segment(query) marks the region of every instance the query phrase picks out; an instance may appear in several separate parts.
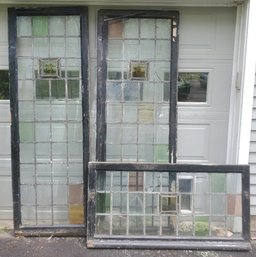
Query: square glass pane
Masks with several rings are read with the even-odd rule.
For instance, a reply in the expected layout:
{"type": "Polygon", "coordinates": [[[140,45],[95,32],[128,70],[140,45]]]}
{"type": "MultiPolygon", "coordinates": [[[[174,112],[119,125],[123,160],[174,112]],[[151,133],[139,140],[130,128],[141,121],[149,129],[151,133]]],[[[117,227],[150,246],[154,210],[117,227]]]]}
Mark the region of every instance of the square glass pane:
{"type": "Polygon", "coordinates": [[[120,101],[121,99],[122,94],[121,91],[122,90],[121,87],[121,83],[117,82],[109,83],[111,82],[107,83],[107,88],[106,97],[107,101],[113,102],[114,101],[120,101]]]}
{"type": "Polygon", "coordinates": [[[34,137],[34,125],[35,124],[31,123],[20,122],[19,125],[19,130],[20,142],[34,142],[35,138],[34,137]]]}
{"type": "Polygon", "coordinates": [[[67,133],[66,124],[58,123],[52,123],[52,141],[54,142],[63,141],[67,141],[67,133]]]}
{"type": "Polygon", "coordinates": [[[33,73],[32,75],[33,68],[32,61],[31,59],[23,58],[18,58],[18,79],[32,79],[33,77],[33,73]]]}
{"type": "Polygon", "coordinates": [[[111,59],[119,59],[119,60],[123,59],[123,41],[121,40],[109,40],[108,43],[108,57],[106,58],[111,59]]]}
{"type": "Polygon", "coordinates": [[[96,213],[110,213],[110,208],[111,202],[110,193],[97,192],[96,197],[96,213]]]}
{"type": "Polygon", "coordinates": [[[171,44],[169,40],[157,40],[156,43],[156,59],[166,60],[164,59],[170,60],[171,52],[170,53],[171,49],[171,44]]]}
{"type": "Polygon", "coordinates": [[[39,99],[49,99],[49,81],[47,80],[36,80],[36,98],[39,99]]]}
{"type": "Polygon", "coordinates": [[[37,143],[36,146],[36,162],[39,163],[49,163],[51,159],[51,147],[50,143],[37,143]]]}
{"type": "Polygon", "coordinates": [[[69,36],[80,36],[80,17],[78,16],[66,16],[66,35],[69,36]]]}
{"type": "Polygon", "coordinates": [[[82,160],[83,147],[82,142],[78,143],[69,143],[68,146],[68,155],[69,159],[76,160],[82,160]]]}
{"type": "Polygon", "coordinates": [[[112,123],[121,122],[121,114],[122,116],[121,111],[122,111],[121,106],[120,104],[107,104],[107,123],[112,123]]]}
{"type": "Polygon", "coordinates": [[[52,102],[51,111],[52,109],[52,120],[55,121],[65,121],[66,119],[66,103],[63,101],[56,101],[52,102]]]}
{"type": "Polygon", "coordinates": [[[123,127],[122,143],[129,143],[127,144],[136,143],[137,141],[137,126],[135,125],[127,125],[123,127]]]}
{"type": "MultiPolygon", "coordinates": [[[[28,100],[32,101],[34,98],[34,88],[33,81],[31,80],[19,80],[18,83],[18,90],[19,100],[28,100]]],[[[2,79],[1,70],[0,72],[0,92],[0,99],[4,99],[4,96],[9,97],[9,90],[6,89],[9,89],[9,84],[2,79]]]]}
{"type": "Polygon", "coordinates": [[[137,162],[137,145],[133,145],[129,144],[130,145],[123,145],[122,150],[122,159],[125,163],[126,161],[129,162],[137,162]]]}
{"type": "Polygon", "coordinates": [[[141,40],[140,43],[140,59],[153,59],[155,56],[155,40],[141,40]]]}
{"type": "Polygon", "coordinates": [[[65,57],[65,48],[63,43],[65,39],[64,37],[59,37],[57,38],[50,38],[50,57],[52,58],[56,57],[55,58],[65,57]]]}
{"type": "Polygon", "coordinates": [[[34,185],[22,185],[20,186],[21,196],[21,205],[35,205],[35,198],[36,194],[35,193],[35,189],[34,185]]]}
{"type": "Polygon", "coordinates": [[[137,40],[125,40],[124,43],[124,60],[138,60],[139,58],[139,47],[138,49],[139,41],[137,40]]]}
{"type": "Polygon", "coordinates": [[[178,235],[181,236],[192,236],[193,234],[193,224],[192,217],[188,216],[183,216],[185,217],[179,217],[178,230],[178,235]]]}
{"type": "Polygon", "coordinates": [[[227,214],[229,215],[242,216],[242,197],[241,195],[229,194],[227,196],[227,214]]]}
{"type": "Polygon", "coordinates": [[[153,145],[147,145],[149,144],[145,145],[147,144],[143,145],[142,144],[138,145],[138,161],[141,162],[149,162],[153,163],[154,161],[154,149],[153,145]]]}
{"type": "Polygon", "coordinates": [[[37,141],[46,142],[50,142],[51,136],[50,128],[50,124],[48,123],[36,123],[35,125],[35,129],[36,141],[39,142],[37,141]]]}
{"type": "Polygon", "coordinates": [[[34,38],[34,43],[33,45],[34,57],[38,57],[45,58],[49,57],[49,42],[47,38],[34,38]]]}
{"type": "Polygon", "coordinates": [[[123,21],[121,20],[112,20],[114,21],[110,21],[108,27],[108,38],[110,39],[114,38],[117,39],[122,39],[123,35],[123,21]]]}
{"type": "Polygon", "coordinates": [[[158,125],[160,126],[155,126],[155,131],[154,129],[155,136],[154,134],[155,143],[158,144],[167,144],[169,139],[169,126],[167,125],[158,125]]]}
{"type": "Polygon", "coordinates": [[[53,184],[53,204],[56,205],[67,205],[67,197],[68,193],[67,189],[67,185],[55,184],[53,184]]]}
{"type": "Polygon", "coordinates": [[[110,235],[110,218],[109,216],[97,215],[96,216],[96,234],[99,235],[110,235]]]}
{"type": "Polygon", "coordinates": [[[145,205],[145,210],[146,214],[158,214],[158,198],[159,200],[158,194],[146,194],[145,197],[145,202],[146,200],[145,204],[146,206],[145,205]]]}
{"type": "Polygon", "coordinates": [[[33,163],[35,159],[35,153],[34,144],[28,143],[20,143],[20,162],[23,163],[33,163]]]}
{"type": "Polygon", "coordinates": [[[155,158],[154,158],[156,163],[168,163],[169,157],[169,153],[168,146],[167,144],[163,145],[165,144],[161,145],[155,145],[155,150],[154,152],[155,158]]]}
{"type": "Polygon", "coordinates": [[[124,100],[127,101],[137,101],[141,100],[141,84],[143,83],[133,82],[127,81],[124,85],[124,100]]]}
{"type": "Polygon", "coordinates": [[[155,117],[154,110],[154,105],[150,103],[146,103],[144,104],[140,104],[138,107],[138,111],[139,111],[138,115],[138,119],[140,124],[143,123],[154,123],[154,115],[155,117]]]}
{"type": "Polygon", "coordinates": [[[194,207],[195,213],[200,214],[210,214],[210,196],[208,194],[200,193],[199,195],[195,195],[193,196],[194,202],[194,207]]]}
{"type": "Polygon", "coordinates": [[[137,105],[130,105],[126,103],[124,104],[123,105],[123,122],[136,123],[137,121],[137,105]]]}
{"type": "Polygon", "coordinates": [[[121,140],[121,129],[120,125],[108,125],[107,128],[107,143],[110,144],[120,144],[121,140]]]}
{"type": "Polygon", "coordinates": [[[17,56],[22,57],[20,56],[25,57],[32,57],[33,53],[32,42],[32,38],[18,38],[17,41],[17,56]]]}
{"type": "Polygon", "coordinates": [[[129,216],[129,235],[144,235],[144,225],[145,227],[144,223],[143,218],[142,216],[129,216]]]}
{"type": "Polygon", "coordinates": [[[36,210],[35,206],[21,206],[21,210],[22,222],[23,225],[36,225],[36,210]]]}
{"type": "Polygon", "coordinates": [[[83,136],[82,134],[83,130],[82,125],[81,123],[69,123],[68,126],[68,139],[69,143],[71,141],[82,141],[83,136]]]}
{"type": "Polygon", "coordinates": [[[154,140],[153,142],[154,136],[154,126],[152,125],[139,125],[139,130],[138,143],[141,144],[153,144],[154,140]]]}
{"type": "Polygon", "coordinates": [[[211,195],[211,213],[217,215],[224,215],[226,214],[227,206],[226,208],[227,204],[225,195],[211,195]]]}
{"type": "Polygon", "coordinates": [[[140,37],[143,38],[153,38],[154,40],[155,36],[155,19],[140,19],[140,37]]]}
{"type": "Polygon", "coordinates": [[[61,16],[50,16],[49,19],[49,34],[54,36],[58,35],[64,35],[65,33],[65,17],[61,16]]]}
{"type": "Polygon", "coordinates": [[[21,164],[20,167],[20,183],[23,184],[34,184],[35,182],[35,166],[32,164],[21,164]]]}
{"type": "Polygon", "coordinates": [[[141,193],[129,193],[128,198],[129,196],[129,213],[131,213],[142,214],[144,210],[144,201],[143,194],[141,193]]]}
{"type": "Polygon", "coordinates": [[[226,190],[226,174],[217,173],[213,173],[212,175],[211,173],[211,191],[215,193],[224,193],[226,190]]]}
{"type": "Polygon", "coordinates": [[[37,221],[38,225],[45,225],[52,224],[52,207],[50,206],[37,206],[37,221]]]}
{"type": "Polygon", "coordinates": [[[196,216],[195,219],[195,236],[209,236],[210,229],[209,218],[208,216],[196,216]]]}
{"type": "Polygon", "coordinates": [[[36,189],[37,193],[37,204],[40,205],[52,205],[52,189],[51,191],[52,186],[50,185],[37,185],[36,189]]]}
{"type": "Polygon", "coordinates": [[[170,39],[171,37],[171,20],[163,19],[157,19],[156,22],[156,37],[159,39],[170,39]]]}
{"type": "Polygon", "coordinates": [[[139,19],[135,19],[131,18],[133,19],[128,19],[124,20],[124,37],[127,38],[138,38],[139,36],[139,19]]]}
{"type": "Polygon", "coordinates": [[[80,94],[80,81],[78,80],[68,80],[68,98],[70,99],[79,98],[80,94]]]}
{"type": "Polygon", "coordinates": [[[32,17],[32,32],[33,36],[47,36],[48,34],[48,17],[46,16],[36,16],[32,17]]]}
{"type": "Polygon", "coordinates": [[[109,142],[106,146],[106,157],[108,161],[121,161],[121,145],[119,144],[109,144],[109,142]]]}
{"type": "Polygon", "coordinates": [[[112,218],[112,234],[115,235],[126,235],[127,225],[127,218],[122,216],[117,216],[113,215],[112,218]]]}
{"type": "Polygon", "coordinates": [[[118,214],[122,214],[127,213],[127,194],[125,193],[113,193],[112,196],[112,212],[118,214]]]}
{"type": "Polygon", "coordinates": [[[81,104],[68,104],[67,107],[67,114],[68,120],[76,120],[81,121],[82,117],[82,115],[81,104]]]}
{"type": "Polygon", "coordinates": [[[79,58],[81,54],[80,43],[80,38],[78,37],[76,38],[66,38],[66,57],[77,57],[79,58]]]}
{"type": "Polygon", "coordinates": [[[32,29],[31,28],[31,17],[21,16],[17,16],[17,37],[27,36],[31,36],[32,29]]]}
{"type": "Polygon", "coordinates": [[[154,100],[155,89],[155,85],[153,83],[149,83],[143,82],[145,83],[141,83],[141,100],[143,100],[145,102],[153,102],[154,100]]]}
{"type": "Polygon", "coordinates": [[[60,160],[66,161],[67,159],[67,144],[65,143],[53,143],[52,146],[52,159],[57,161],[58,160],[62,161],[60,160]]]}
{"type": "Polygon", "coordinates": [[[61,99],[65,98],[65,81],[63,80],[52,80],[51,83],[51,97],[57,99],[61,99]]]}

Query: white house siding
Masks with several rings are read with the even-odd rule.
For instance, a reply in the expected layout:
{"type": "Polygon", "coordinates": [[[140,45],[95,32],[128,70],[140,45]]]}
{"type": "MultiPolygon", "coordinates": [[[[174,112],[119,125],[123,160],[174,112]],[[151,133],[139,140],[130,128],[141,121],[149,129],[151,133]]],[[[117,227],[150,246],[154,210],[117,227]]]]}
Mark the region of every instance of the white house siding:
{"type": "Polygon", "coordinates": [[[251,193],[251,215],[256,215],[256,84],[255,84],[253,100],[253,108],[252,119],[251,134],[250,149],[249,162],[250,166],[250,170],[251,174],[250,177],[251,189],[250,187],[251,193]]]}
{"type": "MultiPolygon", "coordinates": [[[[6,225],[10,226],[10,220],[12,220],[13,207],[12,206],[12,195],[11,172],[11,161],[10,138],[10,115],[9,100],[0,100],[0,141],[1,139],[0,148],[0,227],[6,225]]],[[[7,21],[7,7],[0,6],[0,70],[8,70],[8,32],[7,21]]]]}

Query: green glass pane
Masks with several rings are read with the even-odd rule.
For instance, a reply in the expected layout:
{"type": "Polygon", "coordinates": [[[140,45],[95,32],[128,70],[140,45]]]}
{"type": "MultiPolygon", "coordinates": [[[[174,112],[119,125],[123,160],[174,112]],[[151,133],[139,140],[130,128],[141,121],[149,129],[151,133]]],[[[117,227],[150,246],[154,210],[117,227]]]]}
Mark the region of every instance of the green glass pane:
{"type": "Polygon", "coordinates": [[[36,83],[36,98],[39,99],[48,99],[49,97],[49,81],[47,80],[37,80],[36,83]]]}
{"type": "Polygon", "coordinates": [[[51,94],[52,98],[60,99],[61,98],[65,98],[65,81],[63,80],[53,80],[51,83],[51,94]]]}
{"type": "Polygon", "coordinates": [[[223,193],[225,192],[225,188],[226,180],[225,174],[219,174],[215,173],[211,175],[211,188],[212,192],[219,193],[223,193]]]}
{"type": "Polygon", "coordinates": [[[68,80],[68,98],[71,99],[75,98],[79,98],[79,80],[68,80]]]}
{"type": "Polygon", "coordinates": [[[76,70],[72,70],[74,71],[67,71],[67,76],[70,77],[79,77],[80,76],[80,72],[76,70]]]}
{"type": "Polygon", "coordinates": [[[23,142],[33,142],[34,140],[34,124],[32,123],[20,123],[19,126],[20,141],[23,142]]]}
{"type": "Polygon", "coordinates": [[[0,70],[0,100],[9,99],[9,81],[8,70],[0,70]]]}
{"type": "Polygon", "coordinates": [[[33,36],[44,36],[48,35],[48,17],[40,16],[36,16],[38,17],[33,17],[32,24],[32,32],[33,36]]]}
{"type": "Polygon", "coordinates": [[[168,163],[168,158],[169,160],[168,155],[169,157],[168,145],[155,145],[155,162],[158,163],[168,163]]]}

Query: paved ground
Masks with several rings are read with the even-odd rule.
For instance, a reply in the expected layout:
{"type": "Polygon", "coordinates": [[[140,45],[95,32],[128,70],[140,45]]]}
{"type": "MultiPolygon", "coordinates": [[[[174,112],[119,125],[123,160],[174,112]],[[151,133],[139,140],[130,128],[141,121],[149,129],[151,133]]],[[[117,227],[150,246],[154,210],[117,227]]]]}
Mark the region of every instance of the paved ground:
{"type": "Polygon", "coordinates": [[[195,251],[157,250],[88,250],[85,246],[85,240],[82,238],[59,238],[55,237],[45,238],[35,238],[13,237],[10,233],[0,232],[0,257],[256,257],[256,241],[252,241],[253,248],[252,252],[240,252],[208,251],[195,251]]]}

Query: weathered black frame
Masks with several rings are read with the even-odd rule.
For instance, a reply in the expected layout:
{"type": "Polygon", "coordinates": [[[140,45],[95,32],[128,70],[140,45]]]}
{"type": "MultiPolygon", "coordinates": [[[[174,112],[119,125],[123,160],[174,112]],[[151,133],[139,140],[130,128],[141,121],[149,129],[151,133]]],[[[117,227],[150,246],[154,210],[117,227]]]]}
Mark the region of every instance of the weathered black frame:
{"type": "Polygon", "coordinates": [[[35,8],[31,9],[23,8],[8,8],[8,27],[9,49],[9,61],[10,83],[10,105],[12,121],[11,122],[11,147],[12,171],[13,210],[14,228],[16,233],[20,232],[24,235],[33,235],[37,236],[53,234],[62,235],[73,235],[77,236],[81,235],[85,235],[86,227],[86,216],[84,221],[84,225],[42,226],[22,226],[21,211],[20,178],[20,160],[19,137],[19,121],[18,98],[18,76],[17,78],[18,68],[16,54],[16,50],[17,44],[16,40],[17,32],[17,26],[16,24],[18,16],[50,16],[73,15],[80,15],[81,52],[82,82],[82,106],[83,138],[83,170],[84,192],[84,213],[86,213],[87,191],[88,183],[87,179],[89,156],[89,103],[88,80],[88,11],[87,7],[50,7],[48,8],[35,8]]]}
{"type": "Polygon", "coordinates": [[[97,62],[97,121],[96,142],[96,161],[106,161],[106,111],[105,109],[106,93],[107,65],[106,59],[108,43],[108,21],[124,18],[147,18],[170,19],[172,20],[171,38],[171,52],[170,59],[171,63],[170,68],[170,86],[169,117],[169,163],[176,163],[177,128],[177,75],[178,49],[179,35],[178,31],[179,25],[179,12],[175,11],[163,11],[141,10],[100,10],[98,14],[98,28],[97,49],[98,53],[97,62]]]}
{"type": "Polygon", "coordinates": [[[218,250],[239,250],[251,250],[250,239],[250,176],[249,165],[212,165],[188,164],[144,164],[124,163],[93,162],[89,163],[88,194],[88,210],[87,214],[88,218],[87,235],[87,248],[126,248],[177,249],[185,249],[218,250]],[[189,238],[175,237],[167,239],[155,236],[149,238],[137,237],[112,236],[111,238],[102,236],[100,237],[95,236],[96,191],[97,175],[105,171],[120,172],[127,171],[134,172],[138,171],[143,172],[161,172],[161,171],[173,173],[181,172],[182,173],[225,173],[241,174],[242,178],[242,239],[228,239],[218,240],[215,238],[189,238]]]}

